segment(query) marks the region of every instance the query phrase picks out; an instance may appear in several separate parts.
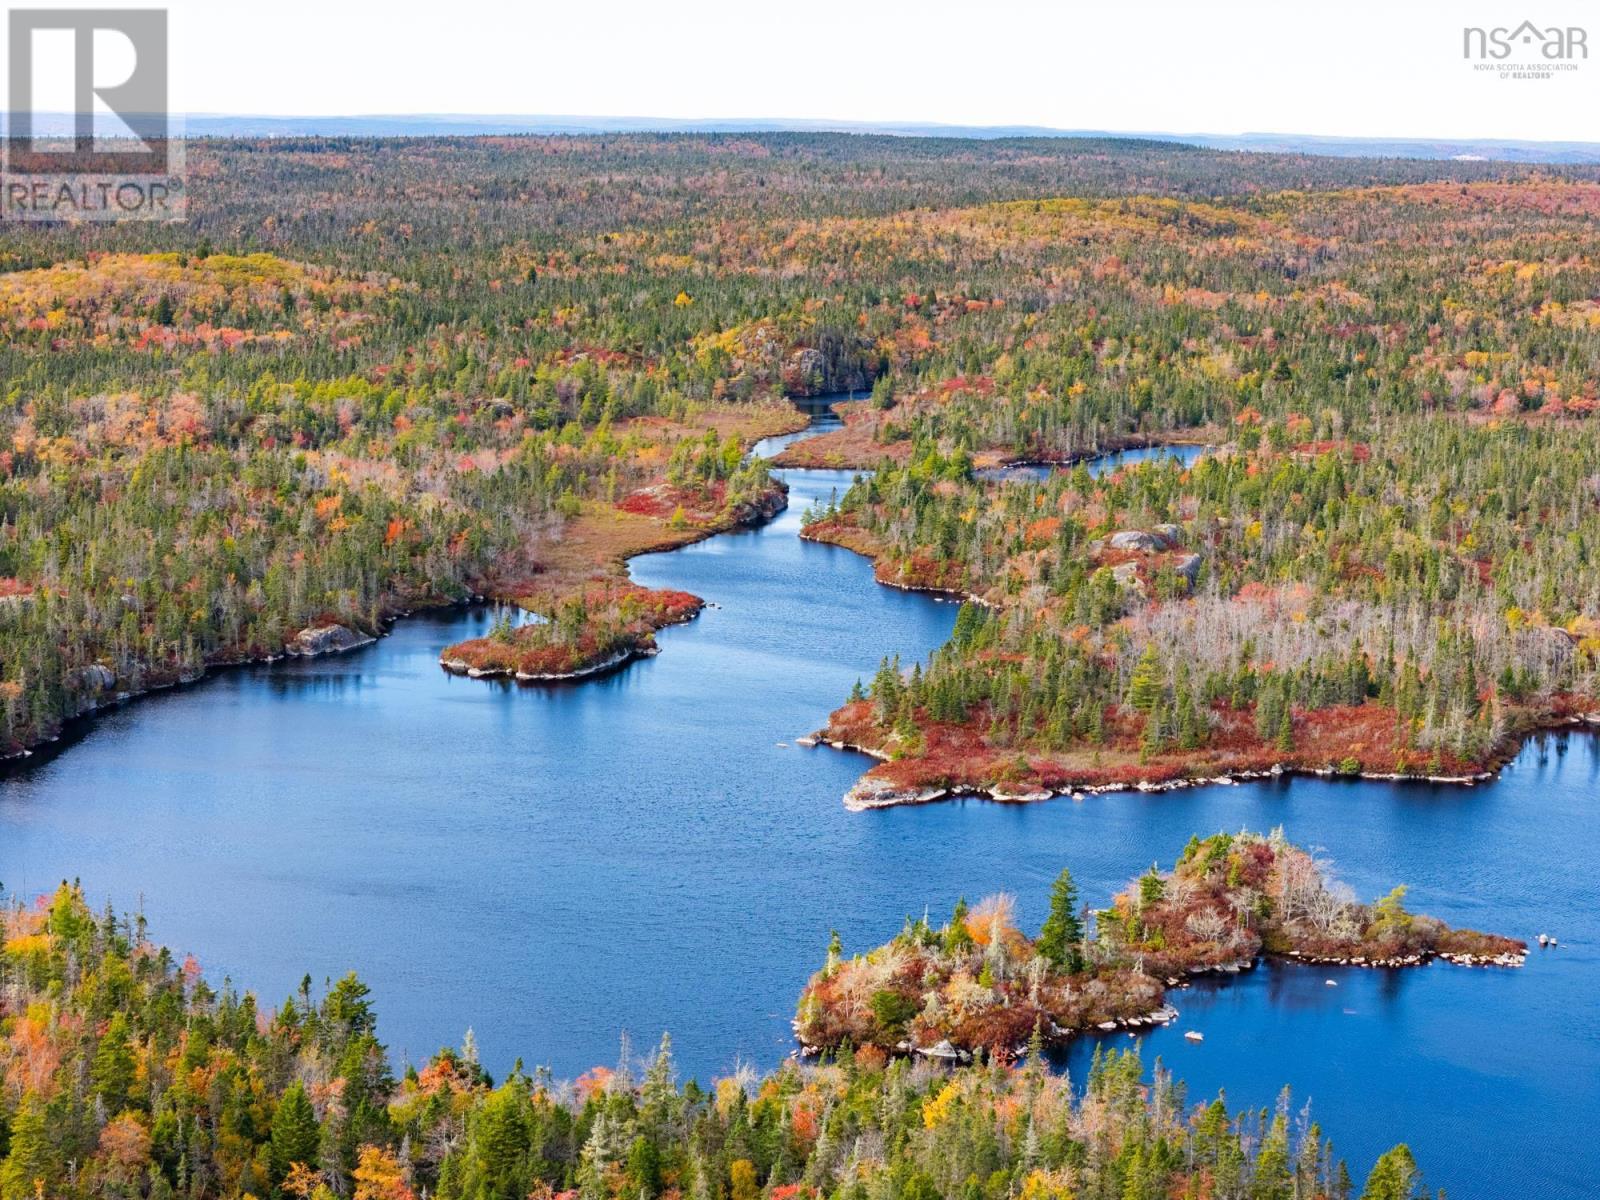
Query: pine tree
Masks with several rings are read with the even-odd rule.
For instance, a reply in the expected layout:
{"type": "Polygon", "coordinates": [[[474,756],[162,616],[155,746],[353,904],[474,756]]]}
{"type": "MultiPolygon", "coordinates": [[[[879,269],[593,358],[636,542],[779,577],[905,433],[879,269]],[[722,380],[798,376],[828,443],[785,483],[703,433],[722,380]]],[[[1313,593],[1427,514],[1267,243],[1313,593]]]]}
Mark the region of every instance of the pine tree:
{"type": "Polygon", "coordinates": [[[1140,712],[1149,713],[1160,700],[1162,692],[1162,671],[1155,645],[1151,643],[1147,645],[1133,672],[1128,695],[1130,705],[1140,712]]]}
{"type": "Polygon", "coordinates": [[[1179,744],[1182,749],[1193,750],[1202,745],[1205,739],[1204,725],[1191,692],[1186,688],[1180,696],[1178,708],[1178,720],[1179,744]]]}
{"type": "Polygon", "coordinates": [[[1043,925],[1036,945],[1039,953],[1057,968],[1075,972],[1082,969],[1081,943],[1083,938],[1083,927],[1077,912],[1078,898],[1070,869],[1063,869],[1052,886],[1049,915],[1043,925]]]}
{"type": "Polygon", "coordinates": [[[0,1168],[0,1197],[4,1200],[32,1200],[41,1188],[45,1196],[55,1195],[54,1185],[60,1168],[57,1158],[56,1140],[52,1135],[46,1118],[45,1103],[31,1090],[25,1093],[11,1125],[9,1154],[0,1168]]]}
{"type": "Polygon", "coordinates": [[[1140,743],[1140,762],[1146,762],[1152,757],[1161,753],[1165,746],[1167,717],[1163,706],[1157,705],[1148,714],[1145,720],[1140,743]]]}
{"type": "Polygon", "coordinates": [[[126,1014],[118,1012],[111,1019],[95,1053],[91,1068],[91,1078],[96,1092],[103,1101],[108,1112],[114,1114],[120,1112],[128,1106],[136,1068],[135,1058],[129,1040],[129,1028],[126,1014]]]}
{"type": "Polygon", "coordinates": [[[949,954],[955,954],[971,948],[973,940],[967,928],[968,906],[963,896],[957,901],[949,924],[944,932],[944,951],[949,954]]]}
{"type": "Polygon", "coordinates": [[[1376,1163],[1361,1194],[1361,1200],[1412,1200],[1417,1193],[1418,1175],[1415,1160],[1406,1144],[1399,1144],[1383,1154],[1376,1163]]]}
{"type": "Polygon", "coordinates": [[[310,1166],[316,1165],[320,1139],[320,1128],[310,1101],[301,1082],[297,1080],[284,1092],[276,1107],[271,1124],[270,1161],[275,1184],[281,1184],[294,1163],[310,1166]]]}

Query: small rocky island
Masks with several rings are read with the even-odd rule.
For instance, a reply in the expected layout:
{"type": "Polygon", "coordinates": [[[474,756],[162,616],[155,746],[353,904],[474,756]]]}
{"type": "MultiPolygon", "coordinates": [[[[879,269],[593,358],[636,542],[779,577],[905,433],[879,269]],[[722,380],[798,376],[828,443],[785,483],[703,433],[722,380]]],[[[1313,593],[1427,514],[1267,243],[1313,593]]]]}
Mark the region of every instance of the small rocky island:
{"type": "Polygon", "coordinates": [[[979,1049],[998,1055],[1018,1054],[1036,1034],[1045,1044],[1058,1043],[1079,1032],[1160,1025],[1177,1018],[1166,993],[1196,974],[1246,971],[1263,955],[1302,962],[1396,968],[1420,965],[1437,958],[1462,965],[1521,966],[1528,947],[1519,940],[1449,927],[1438,920],[1406,911],[1402,886],[1372,904],[1361,903],[1308,852],[1275,833],[1192,837],[1171,871],[1148,870],[1098,912],[1081,911],[1070,873],[1063,870],[1052,891],[1049,915],[1036,939],[1019,931],[1013,897],[994,896],[969,909],[963,900],[942,928],[911,920],[895,939],[865,955],[844,959],[836,938],[825,964],[801,993],[794,1029],[806,1054],[850,1044],[937,1058],[966,1058],[979,1049]]]}
{"type": "Polygon", "coordinates": [[[445,649],[440,663],[446,670],[475,678],[508,676],[524,682],[571,680],[595,675],[657,652],[653,633],[662,628],[691,620],[703,609],[703,601],[689,593],[668,589],[647,589],[631,584],[597,584],[580,593],[565,596],[532,622],[514,626],[502,618],[489,635],[455,644],[445,649]]]}

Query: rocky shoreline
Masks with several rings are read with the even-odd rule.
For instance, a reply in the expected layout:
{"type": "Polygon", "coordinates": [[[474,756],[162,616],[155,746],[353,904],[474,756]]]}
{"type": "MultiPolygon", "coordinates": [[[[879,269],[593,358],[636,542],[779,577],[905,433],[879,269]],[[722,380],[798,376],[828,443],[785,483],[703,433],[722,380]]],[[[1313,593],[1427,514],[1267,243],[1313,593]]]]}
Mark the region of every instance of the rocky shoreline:
{"type": "MultiPolygon", "coordinates": [[[[1315,768],[1280,762],[1263,769],[1246,769],[1205,776],[1068,784],[1054,787],[998,784],[930,783],[901,784],[867,773],[843,795],[844,807],[854,812],[962,798],[982,798],[1001,803],[1036,803],[1056,798],[1079,799],[1083,797],[1124,792],[1160,793],[1204,786],[1232,786],[1265,779],[1296,777],[1446,785],[1468,787],[1495,780],[1503,766],[1516,756],[1529,736],[1578,729],[1600,731],[1600,712],[1549,720],[1528,731],[1484,769],[1471,773],[1428,775],[1370,771],[1345,771],[1329,766],[1315,768]]],[[[886,763],[893,759],[881,749],[832,737],[825,729],[796,739],[797,745],[860,753],[886,763]]]]}
{"type": "Polygon", "coordinates": [[[814,527],[802,527],[797,536],[803,541],[842,548],[866,558],[874,564],[874,579],[879,585],[910,593],[927,595],[940,602],[958,603],[970,603],[986,609],[996,610],[999,606],[979,595],[961,589],[909,582],[887,578],[877,569],[881,560],[875,553],[856,545],[852,545],[848,539],[813,532],[814,527]]]}
{"type": "MultiPolygon", "coordinates": [[[[1204,786],[1232,786],[1255,780],[1297,776],[1472,786],[1495,778],[1492,771],[1466,775],[1419,776],[1390,773],[1365,773],[1343,774],[1330,769],[1310,769],[1277,764],[1268,769],[1239,771],[1214,776],[1153,781],[1149,780],[1014,789],[999,785],[902,786],[867,774],[846,792],[842,801],[849,811],[861,811],[966,797],[985,798],[1002,803],[1034,803],[1056,798],[1076,799],[1087,796],[1124,792],[1157,793],[1204,786]]],[[[870,748],[814,736],[799,741],[805,745],[825,744],[835,749],[860,752],[887,762],[887,756],[870,748]]]]}
{"type": "MultiPolygon", "coordinates": [[[[32,757],[41,749],[59,744],[73,724],[87,721],[100,713],[169,689],[187,686],[203,681],[216,671],[270,665],[288,658],[313,658],[365,648],[387,634],[395,621],[416,612],[417,607],[397,610],[383,617],[383,627],[375,636],[339,623],[324,623],[305,627],[286,642],[280,653],[249,654],[213,659],[199,669],[161,676],[139,687],[109,692],[116,682],[116,674],[102,664],[91,664],[80,671],[92,673],[98,682],[99,696],[68,716],[56,732],[0,756],[0,762],[17,763],[32,757]]],[[[471,594],[459,601],[422,604],[418,608],[448,608],[482,601],[484,597],[471,594]]]]}
{"type": "Polygon", "coordinates": [[[340,653],[372,644],[376,641],[375,637],[359,632],[341,624],[331,623],[303,629],[285,644],[285,655],[292,657],[315,657],[327,654],[340,653]]]}
{"type": "Polygon", "coordinates": [[[1166,449],[1200,449],[1215,451],[1221,447],[1215,437],[1196,436],[1188,438],[1179,437],[1163,438],[1132,438],[1121,441],[1112,447],[1055,455],[1026,455],[1002,458],[992,467],[978,468],[993,470],[1011,470],[1029,468],[1064,470],[1129,453],[1166,449]]]}
{"type": "MultiPolygon", "coordinates": [[[[204,663],[199,670],[167,673],[151,672],[143,686],[112,691],[117,676],[103,664],[90,664],[80,671],[93,673],[97,679],[96,696],[68,715],[54,732],[0,755],[0,763],[19,763],[60,744],[72,726],[93,719],[97,714],[172,688],[193,685],[209,677],[214,671],[268,665],[292,658],[311,658],[363,649],[387,635],[395,622],[423,611],[468,607],[488,602],[490,596],[470,588],[458,599],[430,598],[384,602],[375,635],[333,621],[307,626],[285,641],[282,651],[266,653],[225,653],[204,663]]],[[[633,552],[629,556],[677,549],[737,528],[755,528],[770,521],[787,508],[787,488],[780,488],[718,527],[693,530],[686,536],[664,540],[633,552]]],[[[593,678],[660,652],[653,644],[634,647],[624,654],[562,674],[519,676],[521,682],[552,682],[593,678]]],[[[471,672],[463,662],[458,673],[482,679],[510,672],[471,672]]],[[[441,658],[441,663],[448,671],[454,666],[441,658]]]]}
{"type": "MultiPolygon", "coordinates": [[[[450,609],[483,603],[500,590],[493,583],[496,567],[493,563],[470,584],[461,583],[461,596],[382,594],[375,598],[375,628],[371,631],[327,620],[307,626],[286,640],[282,650],[264,651],[258,648],[221,647],[196,668],[179,670],[153,666],[145,666],[140,684],[117,689],[118,678],[111,668],[96,662],[76,669],[73,675],[93,680],[93,686],[79,690],[74,707],[46,731],[0,754],[0,764],[22,762],[41,752],[56,753],[70,732],[107,710],[171,688],[196,684],[221,669],[269,665],[287,658],[309,658],[363,648],[386,636],[396,621],[421,611],[450,609]]],[[[754,504],[738,506],[732,523],[709,529],[691,529],[631,550],[627,556],[675,549],[739,526],[753,527],[770,520],[787,507],[786,488],[780,486],[754,504]]],[[[810,418],[796,409],[784,411],[746,439],[752,441],[805,428],[810,418]]],[[[582,671],[577,677],[586,677],[614,668],[602,666],[582,671]]],[[[656,651],[640,647],[630,658],[647,657],[656,651]]],[[[0,601],[20,602],[17,597],[0,597],[0,601]]]]}
{"type": "MultiPolygon", "coordinates": [[[[1514,969],[1525,966],[1527,953],[1479,954],[1444,952],[1377,958],[1310,955],[1292,949],[1282,953],[1266,953],[1250,959],[1189,968],[1184,976],[1167,976],[1162,981],[1167,990],[1184,990],[1204,976],[1231,976],[1253,971],[1261,964],[1279,963],[1352,969],[1399,969],[1425,965],[1435,960],[1466,967],[1496,967],[1514,969]]],[[[1095,1036],[1124,1032],[1132,1033],[1172,1025],[1181,1015],[1180,1011],[1164,995],[1160,1004],[1146,1012],[1103,1020],[1084,1027],[1063,1027],[1053,1022],[1040,1030],[1046,1045],[1058,1046],[1076,1036],[1095,1036]]],[[[973,1053],[953,1045],[947,1039],[930,1047],[919,1047],[907,1040],[898,1043],[893,1049],[902,1055],[952,1062],[970,1062],[973,1053]]],[[[806,1042],[801,1035],[802,1021],[798,1017],[791,1021],[800,1057],[819,1057],[826,1047],[806,1042]]],[[[1027,1043],[1012,1048],[1012,1056],[1019,1060],[1028,1053],[1027,1043]]]]}

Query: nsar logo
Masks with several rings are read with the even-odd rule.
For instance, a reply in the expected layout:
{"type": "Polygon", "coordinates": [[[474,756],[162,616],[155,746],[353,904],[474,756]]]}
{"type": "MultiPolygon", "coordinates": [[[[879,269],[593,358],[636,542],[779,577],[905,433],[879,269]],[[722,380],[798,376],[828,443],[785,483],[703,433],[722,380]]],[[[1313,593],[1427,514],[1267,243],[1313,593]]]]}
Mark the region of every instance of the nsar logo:
{"type": "Polygon", "coordinates": [[[1519,26],[1490,28],[1466,27],[1463,32],[1462,58],[1499,62],[1506,60],[1514,53],[1529,55],[1536,53],[1546,61],[1554,62],[1588,58],[1588,31],[1581,27],[1553,26],[1542,28],[1530,21],[1523,21],[1519,26]]]}

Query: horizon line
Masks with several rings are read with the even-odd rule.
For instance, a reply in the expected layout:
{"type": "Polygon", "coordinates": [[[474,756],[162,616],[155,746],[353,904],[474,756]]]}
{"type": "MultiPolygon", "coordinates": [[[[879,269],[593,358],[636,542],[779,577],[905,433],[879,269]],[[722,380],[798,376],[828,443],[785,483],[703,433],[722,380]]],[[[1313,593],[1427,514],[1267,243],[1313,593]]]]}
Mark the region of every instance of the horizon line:
{"type": "Polygon", "coordinates": [[[1509,145],[1548,145],[1600,147],[1600,140],[1475,134],[1393,134],[1327,133],[1264,129],[1123,129],[1057,126],[1026,121],[992,122],[965,122],[915,118],[840,118],[793,116],[662,116],[638,114],[519,112],[382,111],[293,113],[254,111],[190,110],[183,117],[207,120],[256,120],[280,122],[354,120],[393,121],[411,120],[460,123],[483,122],[579,122],[618,126],[617,133],[634,131],[620,126],[659,124],[691,128],[715,125],[723,131],[774,132],[767,126],[782,125],[871,130],[908,128],[980,131],[1026,130],[1053,137],[1117,137],[1182,140],[1192,138],[1283,138],[1359,142],[1486,142],[1509,145]]]}

